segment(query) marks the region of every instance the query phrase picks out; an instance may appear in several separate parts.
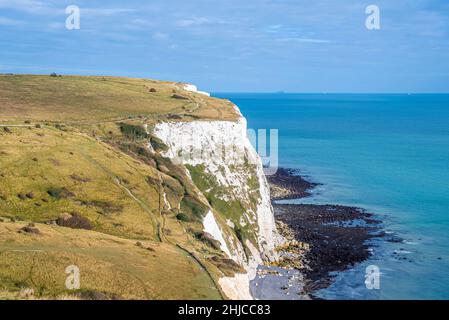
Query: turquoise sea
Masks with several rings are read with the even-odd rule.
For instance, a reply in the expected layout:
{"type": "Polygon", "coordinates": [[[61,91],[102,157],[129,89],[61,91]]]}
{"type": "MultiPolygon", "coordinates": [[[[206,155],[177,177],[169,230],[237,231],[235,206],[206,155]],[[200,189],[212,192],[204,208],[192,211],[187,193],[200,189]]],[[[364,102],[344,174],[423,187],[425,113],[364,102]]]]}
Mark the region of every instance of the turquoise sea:
{"type": "Polygon", "coordinates": [[[329,299],[449,299],[449,95],[416,94],[266,94],[218,93],[214,96],[229,99],[239,106],[248,121],[249,129],[279,129],[279,161],[281,166],[299,169],[313,180],[323,184],[311,198],[299,202],[343,204],[362,207],[378,215],[386,231],[404,240],[396,243],[377,240],[372,242],[373,254],[371,259],[337,275],[335,283],[330,287],[319,292],[319,296],[329,299]],[[381,268],[380,290],[368,290],[365,285],[365,269],[370,264],[381,268]]]}

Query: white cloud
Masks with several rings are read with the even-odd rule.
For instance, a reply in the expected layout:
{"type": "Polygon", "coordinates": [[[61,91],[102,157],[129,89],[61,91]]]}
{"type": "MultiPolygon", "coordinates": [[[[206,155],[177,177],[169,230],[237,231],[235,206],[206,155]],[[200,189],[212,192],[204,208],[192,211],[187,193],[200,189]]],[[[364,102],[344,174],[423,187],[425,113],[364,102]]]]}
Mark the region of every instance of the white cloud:
{"type": "Polygon", "coordinates": [[[163,40],[168,38],[168,34],[161,32],[157,32],[152,35],[152,37],[153,39],[158,40],[163,40]]]}
{"type": "Polygon", "coordinates": [[[0,17],[0,25],[7,26],[16,26],[24,23],[23,22],[23,21],[11,19],[3,17],[0,17]]]}
{"type": "MultiPolygon", "coordinates": [[[[66,5],[49,1],[45,3],[37,0],[0,0],[0,8],[20,11],[28,13],[28,14],[45,15],[64,14],[66,5]]],[[[136,12],[137,11],[133,9],[123,8],[105,8],[93,7],[89,8],[87,7],[79,6],[81,10],[81,13],[89,17],[105,17],[136,12]]]]}
{"type": "Polygon", "coordinates": [[[134,9],[120,8],[86,8],[80,7],[81,11],[81,14],[85,14],[92,17],[101,17],[99,16],[107,17],[111,16],[124,14],[136,12],[135,11],[134,9]]]}
{"type": "Polygon", "coordinates": [[[271,33],[275,33],[278,32],[281,28],[282,30],[282,26],[281,24],[277,24],[275,25],[269,25],[267,28],[267,32],[271,33]]]}
{"type": "Polygon", "coordinates": [[[129,23],[124,24],[123,27],[128,29],[133,30],[146,29],[154,26],[154,22],[147,19],[134,18],[136,19],[131,19],[127,22],[129,23]]]}
{"type": "Polygon", "coordinates": [[[53,22],[51,23],[47,26],[51,29],[57,30],[58,29],[65,29],[66,27],[64,23],[57,22],[53,22]]]}
{"type": "Polygon", "coordinates": [[[108,38],[108,39],[120,42],[125,42],[136,41],[136,39],[134,36],[126,34],[115,32],[108,32],[104,33],[98,33],[103,37],[108,38]]]}
{"type": "Polygon", "coordinates": [[[175,23],[176,26],[181,27],[186,27],[199,26],[209,24],[229,24],[225,21],[220,19],[200,17],[192,17],[194,18],[183,19],[177,20],[175,23]]]}
{"type": "Polygon", "coordinates": [[[298,38],[294,37],[296,38],[284,38],[276,39],[276,41],[283,42],[290,42],[307,43],[333,43],[333,41],[329,40],[322,39],[306,38],[298,38]]]}
{"type": "Polygon", "coordinates": [[[64,12],[63,9],[57,9],[49,6],[45,4],[40,1],[34,0],[0,0],[0,8],[16,10],[26,12],[32,14],[52,14],[64,12]]]}

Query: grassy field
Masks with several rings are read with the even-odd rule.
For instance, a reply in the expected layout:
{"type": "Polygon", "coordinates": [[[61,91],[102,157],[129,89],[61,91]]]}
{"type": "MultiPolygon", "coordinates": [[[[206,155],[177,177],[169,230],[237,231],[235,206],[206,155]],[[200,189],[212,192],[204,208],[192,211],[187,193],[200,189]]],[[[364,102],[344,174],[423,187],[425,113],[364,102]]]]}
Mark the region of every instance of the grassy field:
{"type": "Polygon", "coordinates": [[[55,299],[69,298],[92,299],[214,299],[225,298],[216,284],[219,277],[241,271],[241,267],[225,259],[215,242],[202,233],[202,218],[209,209],[209,202],[188,176],[184,167],[175,164],[159,154],[166,146],[144,129],[159,121],[169,120],[188,121],[195,119],[236,120],[238,115],[230,102],[185,91],[180,84],[141,79],[102,77],[0,75],[0,299],[55,299]],[[70,291],[65,288],[65,267],[76,264],[81,270],[81,290],[70,291]],[[147,148],[148,141],[153,145],[154,152],[147,148]]]}
{"type": "Polygon", "coordinates": [[[238,116],[233,108],[231,103],[226,101],[212,98],[183,90],[179,84],[172,82],[164,82],[145,79],[141,79],[110,77],[91,77],[69,76],[55,77],[36,75],[0,75],[0,122],[20,122],[25,120],[38,121],[55,121],[71,123],[110,121],[129,118],[146,117],[151,120],[164,119],[168,116],[179,116],[185,119],[210,119],[233,120],[238,116]],[[186,99],[173,98],[174,93],[186,99]]]}
{"type": "Polygon", "coordinates": [[[44,223],[56,219],[64,213],[78,213],[88,218],[91,222],[93,230],[135,239],[156,239],[157,222],[155,218],[158,206],[158,190],[147,183],[146,178],[157,176],[156,170],[130,157],[115,150],[109,146],[81,133],[68,133],[52,128],[12,128],[12,134],[0,133],[0,180],[1,186],[0,215],[18,219],[44,223]],[[125,189],[133,190],[133,195],[149,208],[150,213],[146,212],[139,203],[125,189]]]}
{"type": "Polygon", "coordinates": [[[27,223],[17,222],[5,222],[0,224],[0,299],[19,299],[25,288],[32,288],[34,292],[33,298],[85,298],[126,299],[217,299],[221,297],[212,280],[192,258],[174,246],[162,243],[143,241],[141,246],[137,246],[135,241],[116,237],[96,232],[36,224],[41,234],[33,235],[17,232],[27,223]],[[77,265],[80,271],[80,290],[70,291],[65,286],[66,275],[65,270],[68,265],[77,265]]]}

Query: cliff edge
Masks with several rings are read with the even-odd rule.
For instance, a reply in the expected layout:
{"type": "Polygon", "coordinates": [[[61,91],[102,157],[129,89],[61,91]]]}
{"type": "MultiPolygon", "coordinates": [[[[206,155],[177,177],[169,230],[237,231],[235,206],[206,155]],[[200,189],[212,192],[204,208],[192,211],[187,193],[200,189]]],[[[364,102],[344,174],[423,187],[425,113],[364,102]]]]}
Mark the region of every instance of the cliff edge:
{"type": "Polygon", "coordinates": [[[15,299],[224,299],[252,299],[249,284],[259,264],[278,259],[274,248],[278,239],[267,184],[260,159],[247,138],[246,121],[236,106],[229,101],[214,98],[190,84],[134,78],[24,75],[0,75],[0,250],[3,254],[0,263],[0,298],[15,299]],[[66,271],[79,270],[79,287],[68,286],[66,271]]]}
{"type": "MultiPolygon", "coordinates": [[[[249,280],[254,277],[257,265],[278,259],[274,249],[278,239],[271,203],[268,184],[263,171],[261,160],[247,137],[247,121],[242,115],[235,121],[217,121],[163,122],[155,125],[153,133],[169,147],[163,154],[171,159],[176,163],[182,163],[186,168],[192,181],[196,185],[207,200],[210,210],[204,221],[204,230],[220,242],[222,250],[232,259],[245,267],[246,274],[237,274],[233,277],[221,277],[219,282],[227,296],[238,299],[249,299],[249,280]]],[[[232,106],[239,112],[237,106],[232,106]]]]}

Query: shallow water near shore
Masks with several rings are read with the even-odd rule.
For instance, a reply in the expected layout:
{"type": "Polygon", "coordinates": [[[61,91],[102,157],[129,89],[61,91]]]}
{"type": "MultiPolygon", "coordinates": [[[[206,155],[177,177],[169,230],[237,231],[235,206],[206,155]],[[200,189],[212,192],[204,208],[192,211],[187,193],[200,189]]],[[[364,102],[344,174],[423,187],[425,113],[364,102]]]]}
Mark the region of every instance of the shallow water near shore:
{"type": "Polygon", "coordinates": [[[449,95],[362,95],[340,94],[214,94],[220,97],[229,99],[238,105],[248,120],[249,129],[279,129],[279,166],[299,169],[313,180],[323,184],[314,191],[311,198],[285,201],[289,203],[338,204],[364,208],[380,217],[387,233],[403,240],[390,242],[383,240],[373,240],[371,244],[373,251],[372,258],[347,271],[336,274],[335,282],[331,286],[316,293],[319,298],[333,299],[449,299],[449,95]],[[365,285],[365,267],[375,265],[381,269],[380,290],[368,290],[365,285]]]}
{"type": "Polygon", "coordinates": [[[292,269],[287,270],[277,267],[259,266],[256,277],[251,281],[250,285],[252,296],[258,300],[304,300],[309,298],[301,293],[303,290],[303,278],[299,271],[292,269]]]}

